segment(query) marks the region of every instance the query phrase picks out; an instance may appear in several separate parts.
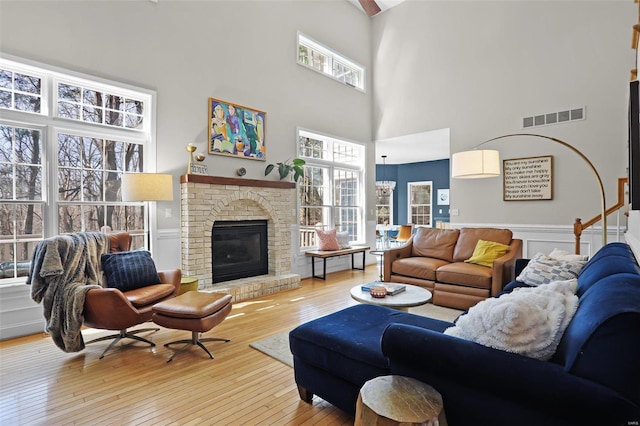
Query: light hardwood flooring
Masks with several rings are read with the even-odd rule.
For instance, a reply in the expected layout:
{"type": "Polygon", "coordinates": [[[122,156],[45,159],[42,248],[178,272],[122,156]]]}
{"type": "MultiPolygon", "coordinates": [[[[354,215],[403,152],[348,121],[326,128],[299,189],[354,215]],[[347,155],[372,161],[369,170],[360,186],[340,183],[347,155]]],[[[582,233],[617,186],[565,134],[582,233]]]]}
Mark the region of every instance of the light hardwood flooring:
{"type": "MultiPolygon", "coordinates": [[[[232,311],[224,322],[202,337],[228,337],[232,342],[205,342],[215,357],[213,361],[199,348],[195,347],[176,356],[170,364],[165,362],[173,352],[162,343],[190,337],[190,332],[166,329],[140,334],[157,343],[155,348],[129,340],[119,344],[100,361],[100,355],[109,342],[94,343],[77,353],[66,353],[57,348],[49,337],[39,334],[0,342],[0,425],[298,425],[352,425],[353,418],[316,396],[311,405],[299,400],[292,368],[248,346],[252,342],[357,303],[350,298],[349,290],[352,286],[377,279],[376,267],[372,265],[364,271],[349,270],[328,274],[327,280],[304,279],[301,288],[235,304],[232,311]]],[[[110,333],[103,330],[83,330],[85,341],[110,333]]],[[[146,328],[150,324],[145,324],[134,328],[146,328]]]]}

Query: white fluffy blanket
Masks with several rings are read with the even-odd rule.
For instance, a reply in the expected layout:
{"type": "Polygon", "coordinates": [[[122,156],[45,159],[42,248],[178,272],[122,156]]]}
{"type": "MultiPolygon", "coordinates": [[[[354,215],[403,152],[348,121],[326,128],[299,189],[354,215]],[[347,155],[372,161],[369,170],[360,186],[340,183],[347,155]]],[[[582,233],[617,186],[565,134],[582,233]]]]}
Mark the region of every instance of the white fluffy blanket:
{"type": "Polygon", "coordinates": [[[446,334],[473,341],[486,346],[546,361],[552,357],[566,328],[574,315],[578,305],[578,298],[575,294],[577,286],[577,279],[564,281],[558,281],[530,288],[519,288],[498,298],[490,298],[479,303],[458,319],[456,325],[445,330],[446,334]]]}
{"type": "Polygon", "coordinates": [[[26,283],[31,285],[31,296],[34,301],[43,305],[46,328],[56,345],[66,352],[76,352],[85,348],[80,330],[83,322],[83,311],[86,292],[93,288],[100,288],[101,276],[100,255],[109,251],[109,240],[106,234],[94,232],[83,232],[74,234],[58,236],[41,241],[35,248],[30,272],[26,283]]]}

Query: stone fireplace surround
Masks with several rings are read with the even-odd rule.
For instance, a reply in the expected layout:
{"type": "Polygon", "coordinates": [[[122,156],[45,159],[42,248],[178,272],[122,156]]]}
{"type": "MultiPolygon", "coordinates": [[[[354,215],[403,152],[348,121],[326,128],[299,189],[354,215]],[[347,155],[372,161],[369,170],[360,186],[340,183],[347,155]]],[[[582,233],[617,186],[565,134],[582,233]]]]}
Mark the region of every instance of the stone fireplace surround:
{"type": "Polygon", "coordinates": [[[199,291],[223,292],[231,294],[234,302],[245,300],[300,287],[300,275],[291,273],[291,213],[295,208],[295,184],[288,182],[219,177],[187,174],[181,176],[181,266],[183,276],[198,277],[199,291]],[[213,284],[211,238],[213,225],[216,220],[259,220],[267,220],[268,250],[268,275],[245,278],[213,284]]]}

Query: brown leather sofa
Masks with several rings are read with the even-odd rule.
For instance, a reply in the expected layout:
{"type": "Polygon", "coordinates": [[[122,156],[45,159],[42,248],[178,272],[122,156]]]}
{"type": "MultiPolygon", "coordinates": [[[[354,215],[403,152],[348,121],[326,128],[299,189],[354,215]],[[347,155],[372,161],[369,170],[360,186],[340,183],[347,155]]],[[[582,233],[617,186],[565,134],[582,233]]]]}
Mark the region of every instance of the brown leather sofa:
{"type": "Polygon", "coordinates": [[[420,227],[406,244],[384,252],[384,281],[410,284],[424,287],[433,293],[433,304],[459,309],[467,309],[479,302],[502,291],[504,285],[513,280],[515,260],[522,257],[522,240],[512,238],[512,231],[508,229],[487,228],[436,229],[420,227]],[[507,253],[494,261],[492,267],[463,262],[472,256],[478,240],[492,241],[511,246],[507,253]]]}
{"type": "MultiPolygon", "coordinates": [[[[175,269],[166,271],[157,271],[162,283],[123,292],[115,288],[90,289],[86,294],[83,313],[84,317],[84,325],[93,328],[111,330],[118,330],[118,333],[92,340],[86,344],[99,341],[113,339],[111,343],[104,351],[100,357],[101,358],[118,342],[125,337],[154,345],[156,344],[135,334],[150,329],[143,329],[128,331],[128,328],[151,320],[153,305],[176,296],[180,288],[181,278],[181,269],[175,269]]],[[[131,245],[131,235],[122,231],[122,233],[109,234],[110,252],[112,253],[129,250],[131,245]]]]}

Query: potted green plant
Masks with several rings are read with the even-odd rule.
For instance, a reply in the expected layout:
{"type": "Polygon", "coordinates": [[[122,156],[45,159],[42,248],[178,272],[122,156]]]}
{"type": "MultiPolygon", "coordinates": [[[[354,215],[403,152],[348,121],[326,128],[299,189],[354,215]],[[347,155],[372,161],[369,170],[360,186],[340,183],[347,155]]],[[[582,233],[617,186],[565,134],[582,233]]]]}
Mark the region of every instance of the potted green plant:
{"type": "Polygon", "coordinates": [[[306,163],[305,160],[298,158],[294,158],[294,159],[267,165],[265,169],[265,177],[269,174],[277,167],[278,172],[281,181],[291,174],[293,172],[293,179],[296,183],[299,178],[304,176],[304,171],[303,167],[306,163]]]}

